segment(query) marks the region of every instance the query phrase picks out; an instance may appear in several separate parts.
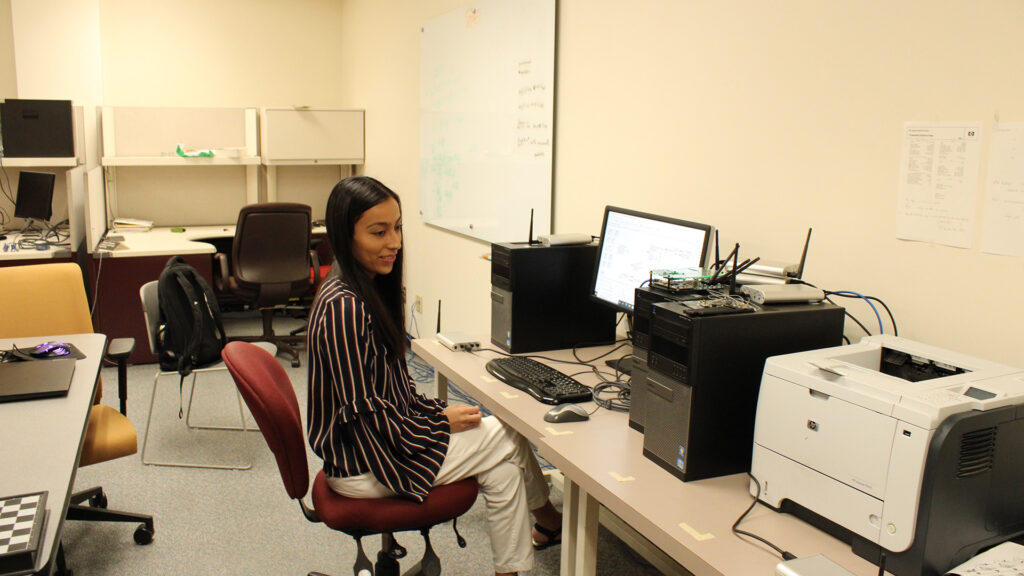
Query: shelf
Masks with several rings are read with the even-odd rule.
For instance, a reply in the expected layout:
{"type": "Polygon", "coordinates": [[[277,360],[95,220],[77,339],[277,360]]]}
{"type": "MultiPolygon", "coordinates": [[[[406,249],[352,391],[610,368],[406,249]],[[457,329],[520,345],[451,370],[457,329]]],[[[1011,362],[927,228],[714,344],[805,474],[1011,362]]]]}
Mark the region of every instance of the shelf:
{"type": "Polygon", "coordinates": [[[76,167],[78,163],[77,157],[46,157],[42,158],[38,157],[30,158],[13,158],[3,157],[1,162],[4,167],[11,168],[46,167],[76,167]]]}
{"type": "Polygon", "coordinates": [[[332,159],[325,159],[321,158],[315,159],[268,159],[264,158],[262,162],[264,166],[299,166],[322,165],[362,165],[364,160],[360,158],[332,159]]]}
{"type": "Polygon", "coordinates": [[[252,166],[261,164],[260,156],[237,157],[205,157],[153,156],[119,156],[115,157],[102,157],[102,166],[252,166]]]}

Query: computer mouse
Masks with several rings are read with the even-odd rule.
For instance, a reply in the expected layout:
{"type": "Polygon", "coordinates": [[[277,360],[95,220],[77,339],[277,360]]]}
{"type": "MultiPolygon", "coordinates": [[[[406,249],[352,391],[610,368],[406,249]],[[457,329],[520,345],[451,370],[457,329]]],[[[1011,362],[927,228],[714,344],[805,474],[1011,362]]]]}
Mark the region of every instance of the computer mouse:
{"type": "Polygon", "coordinates": [[[589,413],[579,405],[570,403],[566,403],[557,406],[548,411],[544,416],[544,420],[548,422],[556,423],[577,422],[589,419],[589,413]]]}
{"type": "Polygon", "coordinates": [[[45,342],[38,345],[29,352],[30,355],[36,358],[49,358],[66,356],[70,354],[70,350],[67,343],[60,342],[45,342]]]}

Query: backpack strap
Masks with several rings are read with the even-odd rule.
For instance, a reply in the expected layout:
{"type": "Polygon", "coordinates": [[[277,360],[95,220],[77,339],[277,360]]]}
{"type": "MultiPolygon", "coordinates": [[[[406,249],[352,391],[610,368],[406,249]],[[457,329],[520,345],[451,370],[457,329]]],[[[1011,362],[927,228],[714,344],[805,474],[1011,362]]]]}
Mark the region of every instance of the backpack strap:
{"type": "MultiPolygon", "coordinates": [[[[180,375],[179,386],[179,420],[183,415],[183,380],[186,375],[191,374],[196,358],[195,347],[201,338],[203,318],[196,306],[190,306],[193,316],[192,331],[188,350],[178,360],[178,370],[180,375]]],[[[176,271],[175,278],[190,302],[197,302],[199,298],[186,276],[188,273],[184,271],[176,271]]],[[[203,300],[206,300],[204,295],[203,300]]]]}
{"type": "Polygon", "coordinates": [[[222,321],[222,316],[217,299],[213,295],[212,289],[207,281],[200,275],[196,274],[194,277],[204,294],[204,299],[208,307],[215,322],[217,332],[222,348],[227,345],[227,339],[225,330],[222,321]]]}

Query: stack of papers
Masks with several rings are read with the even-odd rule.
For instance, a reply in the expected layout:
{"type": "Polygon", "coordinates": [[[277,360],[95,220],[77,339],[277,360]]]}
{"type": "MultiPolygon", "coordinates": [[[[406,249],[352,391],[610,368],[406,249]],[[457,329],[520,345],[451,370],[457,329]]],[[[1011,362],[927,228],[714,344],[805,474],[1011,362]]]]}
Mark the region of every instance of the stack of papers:
{"type": "Polygon", "coordinates": [[[128,218],[118,218],[113,221],[113,227],[116,232],[148,231],[153,227],[153,221],[128,218]]]}

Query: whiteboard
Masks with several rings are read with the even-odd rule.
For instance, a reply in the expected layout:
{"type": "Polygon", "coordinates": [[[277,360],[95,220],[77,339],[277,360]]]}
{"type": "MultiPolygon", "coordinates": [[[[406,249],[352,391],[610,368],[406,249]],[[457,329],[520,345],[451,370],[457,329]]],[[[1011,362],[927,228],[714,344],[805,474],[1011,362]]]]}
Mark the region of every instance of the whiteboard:
{"type": "Polygon", "coordinates": [[[420,111],[420,215],[426,223],[491,242],[524,241],[528,237],[531,208],[534,212],[534,234],[548,234],[551,226],[554,107],[555,20],[556,0],[480,0],[426,22],[421,26],[420,111]]]}

